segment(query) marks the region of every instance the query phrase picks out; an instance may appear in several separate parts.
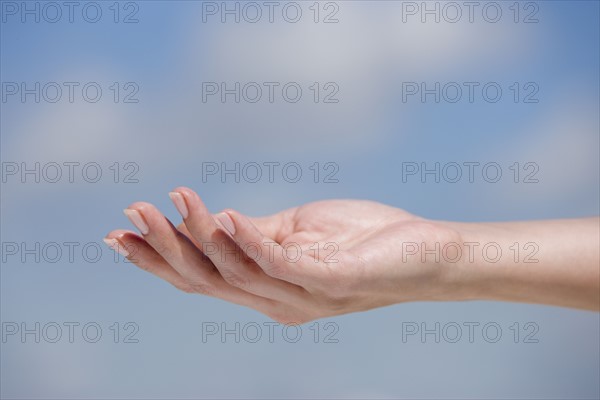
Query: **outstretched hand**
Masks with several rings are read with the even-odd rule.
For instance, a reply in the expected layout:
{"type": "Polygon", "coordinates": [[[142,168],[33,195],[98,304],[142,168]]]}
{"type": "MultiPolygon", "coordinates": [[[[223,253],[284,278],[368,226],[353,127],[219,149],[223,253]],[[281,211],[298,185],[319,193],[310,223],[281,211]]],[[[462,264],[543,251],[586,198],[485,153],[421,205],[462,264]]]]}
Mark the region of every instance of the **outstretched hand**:
{"type": "Polygon", "coordinates": [[[231,209],[214,215],[209,212],[197,194],[189,188],[180,187],[169,194],[184,222],[176,228],[152,204],[141,202],[133,204],[124,211],[142,235],[123,230],[112,231],[106,238],[107,243],[141,268],[154,274],[186,292],[208,295],[253,308],[282,323],[302,323],[318,318],[364,310],[411,300],[442,300],[451,285],[449,266],[412,257],[409,263],[405,258],[403,243],[418,243],[428,247],[451,242],[460,243],[460,235],[450,225],[426,220],[392,207],[369,201],[343,200],[320,201],[285,210],[268,217],[251,218],[231,209]]]}

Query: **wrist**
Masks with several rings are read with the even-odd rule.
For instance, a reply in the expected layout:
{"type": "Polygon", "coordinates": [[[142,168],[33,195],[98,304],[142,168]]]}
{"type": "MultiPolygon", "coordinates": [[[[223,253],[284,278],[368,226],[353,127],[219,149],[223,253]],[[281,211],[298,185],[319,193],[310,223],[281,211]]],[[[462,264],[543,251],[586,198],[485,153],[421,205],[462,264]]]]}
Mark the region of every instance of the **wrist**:
{"type": "Polygon", "coordinates": [[[487,224],[481,223],[446,222],[438,222],[446,229],[454,232],[455,241],[442,243],[440,251],[441,283],[444,287],[443,295],[447,301],[480,300],[497,298],[496,290],[501,284],[502,276],[501,272],[507,267],[508,260],[511,256],[510,251],[511,245],[505,234],[487,224]]]}

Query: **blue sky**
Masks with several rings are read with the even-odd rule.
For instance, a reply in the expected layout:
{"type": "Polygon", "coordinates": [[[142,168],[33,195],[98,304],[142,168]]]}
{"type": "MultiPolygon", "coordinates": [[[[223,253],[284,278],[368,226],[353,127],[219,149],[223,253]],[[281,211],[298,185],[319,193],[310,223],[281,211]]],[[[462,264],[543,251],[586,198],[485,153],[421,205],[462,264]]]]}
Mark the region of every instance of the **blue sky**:
{"type": "MultiPolygon", "coordinates": [[[[1,186],[2,243],[99,243],[108,230],[130,226],[120,210],[136,199],[154,202],[171,220],[180,221],[166,193],[180,184],[196,189],[213,212],[229,206],[252,215],[264,215],[306,202],[329,198],[364,198],[383,202],[429,218],[466,221],[560,218],[599,214],[599,3],[595,1],[536,1],[538,24],[513,23],[512,2],[499,2],[504,17],[492,25],[476,13],[474,23],[422,22],[416,16],[402,23],[402,2],[336,2],[338,24],[313,23],[310,2],[299,2],[304,17],[294,25],[278,17],[274,23],[220,23],[217,17],[202,23],[202,1],[144,1],[119,4],[121,14],[135,10],[138,24],[113,23],[112,2],[99,2],[104,18],[92,25],[76,13],[74,22],[21,22],[18,15],[6,15],[6,1],[2,1],[1,48],[1,82],[99,83],[104,95],[96,104],[77,96],[74,102],[22,102],[16,95],[1,104],[1,155],[3,163],[99,163],[104,175],[98,183],[88,183],[78,174],[74,183],[23,182],[11,175],[1,186]],[[202,101],[202,82],[297,82],[304,89],[301,101],[289,104],[280,97],[273,103],[202,101]],[[493,162],[502,166],[503,179],[490,184],[479,176],[473,183],[402,181],[402,164],[406,163],[493,162]],[[292,184],[279,177],[273,182],[202,181],[203,163],[263,162],[300,163],[306,178],[292,184]],[[474,102],[401,101],[404,82],[460,82],[497,83],[504,91],[498,103],[486,102],[477,90],[474,102]],[[337,164],[339,183],[312,182],[309,167],[316,162],[337,164]],[[336,83],[338,103],[313,103],[309,86],[336,83]],[[536,163],[538,183],[514,183],[510,165],[536,163]],[[138,103],[113,102],[110,86],[117,81],[123,96],[127,82],[136,84],[138,103]],[[521,101],[529,82],[538,86],[537,103],[514,102],[510,86],[518,82],[521,101]],[[136,183],[122,183],[125,163],[137,164],[136,183]],[[110,166],[119,162],[120,183],[113,183],[110,166]]],[[[186,295],[115,257],[105,247],[99,262],[91,263],[78,252],[73,263],[64,258],[54,263],[8,258],[1,268],[2,322],[98,322],[110,338],[110,324],[134,321],[139,327],[139,343],[87,342],[30,343],[12,339],[2,344],[2,396],[14,398],[59,397],[375,397],[598,398],[599,353],[599,314],[548,307],[487,302],[406,304],[329,319],[339,325],[338,344],[311,342],[237,343],[201,340],[202,322],[262,323],[268,320],[255,312],[217,300],[186,295]],[[504,339],[494,345],[480,339],[472,343],[401,343],[402,322],[496,322],[504,328],[504,339]],[[513,322],[538,324],[539,344],[513,343],[509,328],[513,322]]]]}

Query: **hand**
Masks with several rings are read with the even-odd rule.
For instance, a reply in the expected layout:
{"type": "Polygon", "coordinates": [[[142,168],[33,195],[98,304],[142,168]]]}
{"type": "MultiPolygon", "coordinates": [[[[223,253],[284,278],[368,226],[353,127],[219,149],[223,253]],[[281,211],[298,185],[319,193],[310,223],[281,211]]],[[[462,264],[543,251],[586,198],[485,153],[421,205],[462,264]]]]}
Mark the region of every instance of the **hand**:
{"type": "Polygon", "coordinates": [[[143,236],[124,230],[113,231],[106,238],[107,243],[142,268],[153,273],[186,292],[205,294],[253,308],[282,323],[302,323],[323,317],[365,310],[406,301],[431,300],[497,300],[547,304],[594,310],[600,310],[600,262],[598,218],[549,221],[468,224],[432,221],[417,217],[395,208],[368,201],[335,200],[317,202],[286,210],[268,217],[250,218],[231,209],[212,216],[197,194],[186,188],[179,188],[170,194],[184,221],[177,229],[150,203],[135,203],[124,211],[143,236]],[[523,257],[515,250],[524,245],[535,250],[537,258],[523,257]],[[480,252],[487,243],[499,249],[497,259],[480,252]],[[474,248],[481,253],[473,257],[474,248]]]}
{"type": "Polygon", "coordinates": [[[130,249],[128,257],[132,262],[166,280],[185,292],[205,294],[253,308],[282,323],[302,323],[318,318],[364,310],[411,300],[445,300],[451,288],[451,267],[440,263],[415,261],[403,262],[403,244],[409,242],[432,248],[438,243],[461,242],[459,233],[447,224],[425,220],[395,208],[369,201],[339,200],[321,201],[286,210],[268,217],[250,218],[230,209],[216,215],[211,215],[196,193],[186,188],[178,188],[170,195],[185,221],[177,229],[150,203],[135,203],[124,211],[141,232],[143,237],[121,230],[111,232],[107,237],[109,245],[119,250],[130,249]]]}

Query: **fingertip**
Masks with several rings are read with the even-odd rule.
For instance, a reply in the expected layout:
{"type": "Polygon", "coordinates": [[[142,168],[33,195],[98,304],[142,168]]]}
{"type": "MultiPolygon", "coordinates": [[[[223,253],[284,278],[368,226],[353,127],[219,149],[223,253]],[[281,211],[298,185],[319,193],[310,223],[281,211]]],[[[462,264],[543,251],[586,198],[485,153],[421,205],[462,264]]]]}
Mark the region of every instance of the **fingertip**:
{"type": "Polygon", "coordinates": [[[128,240],[135,240],[137,239],[144,240],[144,239],[132,231],[124,229],[118,229],[110,232],[104,237],[107,239],[116,239],[121,241],[128,240]]]}
{"type": "Polygon", "coordinates": [[[195,191],[190,188],[183,186],[179,186],[172,190],[171,192],[178,193],[182,195],[186,200],[191,201],[196,200],[200,200],[199,196],[195,191]]]}
{"type": "Polygon", "coordinates": [[[112,240],[113,239],[117,239],[121,236],[122,236],[125,231],[120,229],[119,230],[115,230],[111,231],[105,235],[104,239],[112,240]]]}
{"type": "Polygon", "coordinates": [[[118,231],[112,231],[103,238],[104,243],[114,251],[120,254],[125,257],[130,257],[131,253],[130,253],[124,244],[120,239],[123,235],[118,233],[118,231]]]}
{"type": "Polygon", "coordinates": [[[197,218],[205,218],[212,217],[212,215],[206,207],[206,206],[198,194],[191,189],[186,187],[179,187],[173,190],[173,192],[181,194],[181,199],[177,203],[178,197],[177,195],[173,200],[179,212],[186,221],[186,222],[193,223],[199,219],[197,218]]]}
{"type": "Polygon", "coordinates": [[[186,201],[182,193],[180,192],[175,191],[173,192],[169,192],[169,196],[172,201],[174,204],[177,210],[184,220],[188,217],[189,213],[189,212],[186,201]]]}
{"type": "Polygon", "coordinates": [[[130,204],[127,208],[127,209],[138,210],[142,210],[150,206],[151,206],[151,204],[146,202],[141,201],[137,201],[130,204]]]}
{"type": "Polygon", "coordinates": [[[184,191],[189,192],[193,192],[193,190],[185,186],[178,186],[171,191],[176,192],[182,192],[184,191]]]}
{"type": "MultiPolygon", "coordinates": [[[[141,208],[136,207],[134,208],[127,208],[123,210],[124,213],[137,229],[144,235],[149,234],[149,226],[143,211],[141,211],[145,208],[141,207],[141,208]]],[[[147,209],[146,212],[147,214],[147,209]]]]}
{"type": "Polygon", "coordinates": [[[235,236],[236,232],[236,225],[230,214],[225,211],[218,213],[215,217],[216,219],[219,223],[230,235],[235,236]]]}

